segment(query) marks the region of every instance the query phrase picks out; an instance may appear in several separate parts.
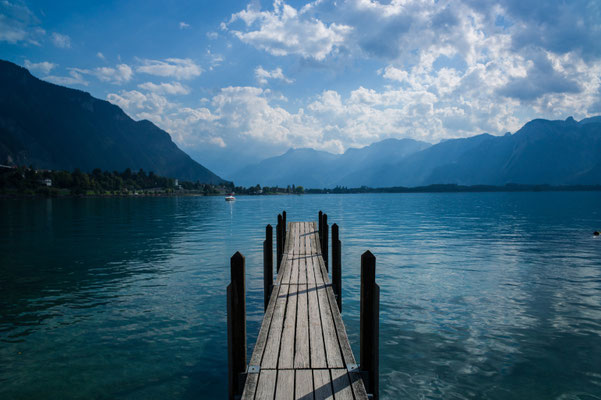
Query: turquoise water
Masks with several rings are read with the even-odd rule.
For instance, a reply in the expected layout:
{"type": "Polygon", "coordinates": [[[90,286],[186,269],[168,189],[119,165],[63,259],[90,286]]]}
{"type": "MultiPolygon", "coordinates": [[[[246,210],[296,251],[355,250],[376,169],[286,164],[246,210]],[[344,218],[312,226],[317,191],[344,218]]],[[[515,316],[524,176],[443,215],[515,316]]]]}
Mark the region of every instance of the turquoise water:
{"type": "Polygon", "coordinates": [[[249,353],[256,338],[262,316],[262,242],[266,223],[274,224],[277,213],[286,208],[289,220],[315,220],[320,208],[340,225],[343,248],[343,316],[356,356],[359,342],[359,262],[361,253],[369,248],[377,256],[377,279],[381,287],[381,395],[388,399],[601,399],[601,239],[594,239],[591,232],[601,229],[601,193],[453,193],[445,194],[403,194],[240,197],[233,205],[220,198],[165,198],[0,200],[0,399],[206,399],[227,397],[225,288],[229,280],[228,258],[239,249],[247,259],[249,353]]]}

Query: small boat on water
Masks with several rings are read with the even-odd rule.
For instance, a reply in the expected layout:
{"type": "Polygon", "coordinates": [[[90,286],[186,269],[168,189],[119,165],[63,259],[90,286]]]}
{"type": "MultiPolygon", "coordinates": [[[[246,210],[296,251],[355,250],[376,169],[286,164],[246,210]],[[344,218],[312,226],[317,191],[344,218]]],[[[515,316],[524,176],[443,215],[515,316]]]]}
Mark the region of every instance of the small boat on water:
{"type": "Polygon", "coordinates": [[[236,200],[233,194],[234,193],[230,193],[225,196],[225,201],[234,201],[236,200]]]}

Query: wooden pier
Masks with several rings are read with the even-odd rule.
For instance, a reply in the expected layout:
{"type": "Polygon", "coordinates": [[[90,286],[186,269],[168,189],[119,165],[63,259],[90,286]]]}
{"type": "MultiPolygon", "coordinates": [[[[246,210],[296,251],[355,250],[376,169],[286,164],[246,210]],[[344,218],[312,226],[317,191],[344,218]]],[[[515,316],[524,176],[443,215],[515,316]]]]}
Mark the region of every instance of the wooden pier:
{"type": "Polygon", "coordinates": [[[246,364],[246,347],[244,257],[238,252],[231,259],[232,283],[228,287],[228,337],[230,385],[229,398],[256,399],[378,399],[378,360],[379,288],[375,281],[375,257],[368,251],[362,256],[361,309],[361,366],[354,358],[340,312],[342,307],[341,290],[341,244],[338,238],[338,225],[332,225],[332,273],[335,284],[330,283],[327,262],[321,254],[327,254],[327,215],[319,213],[319,225],[313,222],[285,222],[286,217],[278,216],[277,237],[277,279],[273,284],[273,259],[272,226],[267,226],[264,246],[265,290],[265,314],[250,362],[246,364]]]}

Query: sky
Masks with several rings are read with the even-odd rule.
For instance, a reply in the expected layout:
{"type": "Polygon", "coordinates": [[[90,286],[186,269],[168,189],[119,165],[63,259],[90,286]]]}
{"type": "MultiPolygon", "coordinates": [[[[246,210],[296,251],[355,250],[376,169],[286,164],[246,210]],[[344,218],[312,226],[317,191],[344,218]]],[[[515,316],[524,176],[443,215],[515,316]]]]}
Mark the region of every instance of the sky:
{"type": "Polygon", "coordinates": [[[199,162],[225,177],[247,164],[297,148],[307,147],[338,153],[388,138],[409,138],[435,143],[448,138],[466,137],[485,132],[497,135],[515,131],[531,119],[583,118],[601,114],[601,0],[554,1],[422,0],[373,1],[369,0],[244,2],[186,1],[66,1],[0,0],[0,57],[28,68],[33,75],[54,83],[82,90],[119,106],[135,120],[148,119],[169,133],[179,146],[199,162]]]}

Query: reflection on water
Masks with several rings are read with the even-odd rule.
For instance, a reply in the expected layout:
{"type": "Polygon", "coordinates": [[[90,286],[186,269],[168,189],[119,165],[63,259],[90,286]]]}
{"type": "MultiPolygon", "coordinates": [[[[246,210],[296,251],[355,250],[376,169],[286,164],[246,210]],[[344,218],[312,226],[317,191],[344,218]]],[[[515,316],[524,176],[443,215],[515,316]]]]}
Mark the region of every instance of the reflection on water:
{"type": "Polygon", "coordinates": [[[229,280],[228,257],[239,249],[246,255],[249,345],[255,342],[262,316],[262,242],[266,223],[275,223],[276,213],[286,208],[289,220],[314,220],[319,209],[328,212],[329,221],[340,224],[343,247],[343,315],[356,355],[359,341],[359,257],[368,248],[377,256],[377,278],[381,288],[381,397],[498,399],[601,398],[601,239],[593,239],[592,232],[601,228],[601,193],[485,193],[481,194],[413,194],[240,197],[233,203],[219,198],[62,199],[42,200],[0,200],[0,398],[155,398],[159,399],[218,398],[226,397],[225,287],[229,280]]]}

